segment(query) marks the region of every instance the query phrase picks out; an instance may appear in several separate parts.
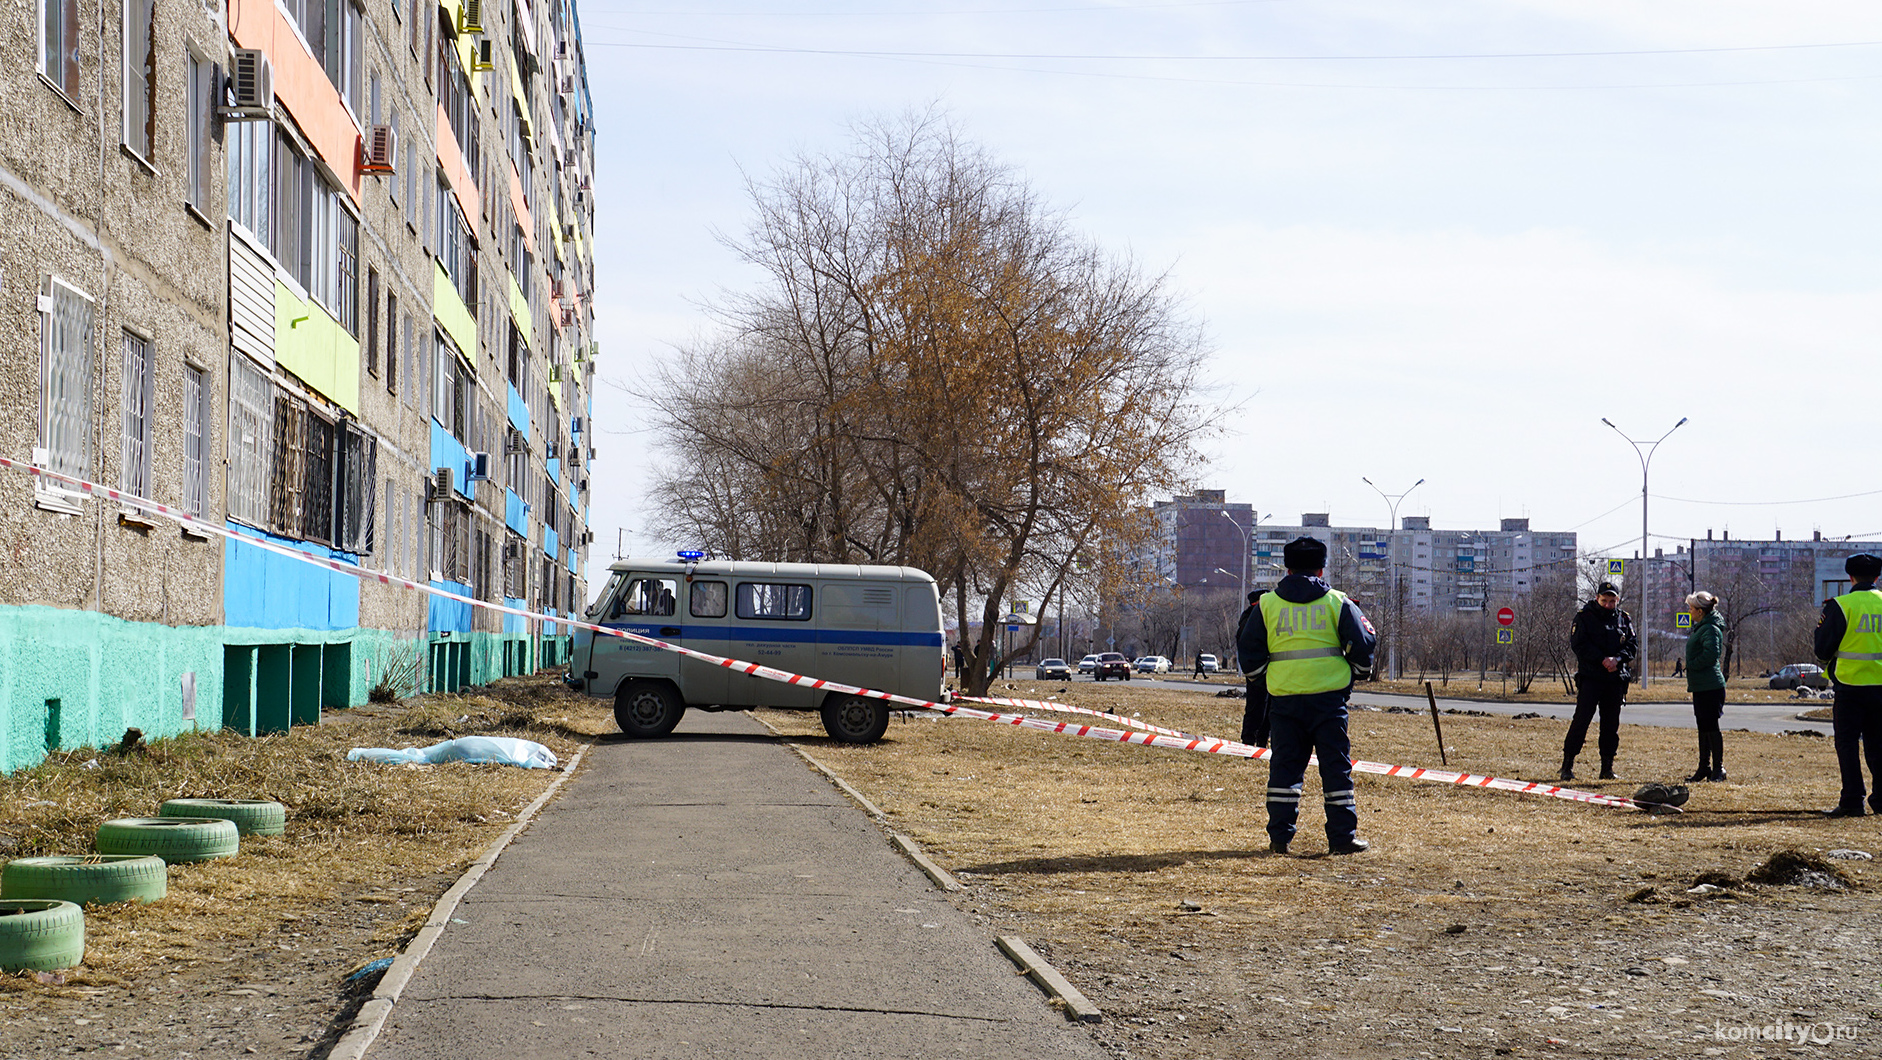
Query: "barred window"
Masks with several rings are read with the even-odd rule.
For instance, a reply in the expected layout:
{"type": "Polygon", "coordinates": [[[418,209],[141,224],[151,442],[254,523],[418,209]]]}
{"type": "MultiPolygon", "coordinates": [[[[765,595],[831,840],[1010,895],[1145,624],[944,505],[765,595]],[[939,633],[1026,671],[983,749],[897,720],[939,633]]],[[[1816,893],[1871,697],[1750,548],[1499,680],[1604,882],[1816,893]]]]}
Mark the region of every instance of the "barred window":
{"type": "Polygon", "coordinates": [[[127,330],[123,334],[121,386],[121,432],[119,490],[138,497],[149,498],[151,494],[151,463],[154,386],[151,343],[147,339],[127,330]]]}
{"type": "Polygon", "coordinates": [[[274,401],[272,384],[261,370],[243,355],[233,352],[230,357],[229,420],[226,440],[228,505],[230,518],[258,528],[269,526],[269,508],[274,457],[274,401]]]}
{"type": "Polygon", "coordinates": [[[526,540],[513,532],[506,532],[503,556],[504,596],[514,599],[522,599],[527,593],[528,547],[526,540]]]}
{"type": "MultiPolygon", "coordinates": [[[[81,478],[87,477],[91,468],[92,382],[94,373],[92,356],[94,299],[57,278],[48,277],[38,301],[41,335],[39,449],[34,461],[54,471],[81,478]]],[[[36,496],[43,500],[80,496],[36,479],[36,496]]]]}
{"type": "Polygon", "coordinates": [[[206,372],[193,366],[185,366],[185,372],[183,456],[184,466],[182,507],[186,514],[201,517],[207,508],[207,492],[206,473],[209,457],[209,399],[211,391],[206,372]]]}
{"type": "Polygon", "coordinates": [[[350,421],[341,425],[336,434],[338,442],[334,528],[335,545],[341,550],[357,554],[372,554],[375,550],[375,496],[377,438],[363,431],[350,421]]]}

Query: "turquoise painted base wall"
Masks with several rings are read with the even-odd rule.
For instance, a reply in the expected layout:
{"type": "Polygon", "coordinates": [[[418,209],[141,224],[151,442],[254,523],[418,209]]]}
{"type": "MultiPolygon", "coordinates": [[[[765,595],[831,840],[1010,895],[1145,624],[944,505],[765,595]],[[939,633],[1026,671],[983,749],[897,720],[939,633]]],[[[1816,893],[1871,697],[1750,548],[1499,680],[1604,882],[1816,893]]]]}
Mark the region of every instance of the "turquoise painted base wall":
{"type": "Polygon", "coordinates": [[[322,710],[360,705],[383,676],[400,661],[417,659],[416,681],[398,690],[403,696],[448,687],[432,678],[438,663],[454,663],[458,669],[435,676],[464,679],[448,686],[487,684],[507,675],[534,672],[547,655],[566,654],[526,633],[457,633],[447,640],[369,628],[339,630],[178,627],[128,621],[88,611],[30,606],[0,609],[0,773],[38,764],[49,751],[108,746],[134,726],[150,740],[200,729],[233,728],[253,735],[318,721],[322,710]],[[183,718],[183,675],[195,674],[195,718],[183,718]],[[440,656],[436,646],[448,642],[454,647],[440,656]]]}

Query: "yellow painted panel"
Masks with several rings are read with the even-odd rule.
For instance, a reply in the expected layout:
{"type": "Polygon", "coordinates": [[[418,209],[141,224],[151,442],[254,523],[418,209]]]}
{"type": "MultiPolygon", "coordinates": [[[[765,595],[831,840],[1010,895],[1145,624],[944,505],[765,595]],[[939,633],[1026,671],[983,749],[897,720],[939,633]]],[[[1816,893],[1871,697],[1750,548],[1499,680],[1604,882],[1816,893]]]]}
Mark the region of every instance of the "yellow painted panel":
{"type": "Polygon", "coordinates": [[[277,364],[291,372],[327,399],[357,416],[359,411],[360,344],[318,303],[300,298],[278,281],[275,286],[275,357],[277,364]]]}
{"type": "Polygon", "coordinates": [[[479,352],[475,321],[443,267],[434,263],[434,288],[433,309],[436,320],[456,343],[460,351],[475,365],[479,352]]]}

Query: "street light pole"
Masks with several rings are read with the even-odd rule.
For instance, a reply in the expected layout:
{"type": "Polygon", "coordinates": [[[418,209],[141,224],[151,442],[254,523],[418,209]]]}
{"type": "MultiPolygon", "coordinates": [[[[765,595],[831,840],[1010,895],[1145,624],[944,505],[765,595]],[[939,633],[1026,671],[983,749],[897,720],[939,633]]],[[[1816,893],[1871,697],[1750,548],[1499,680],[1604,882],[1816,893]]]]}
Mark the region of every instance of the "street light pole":
{"type": "Polygon", "coordinates": [[[1398,646],[1399,642],[1399,628],[1402,623],[1402,602],[1396,580],[1396,551],[1395,544],[1398,527],[1397,508],[1401,500],[1425,481],[1422,477],[1410,487],[1396,495],[1389,495],[1362,475],[1362,480],[1380,494],[1388,504],[1389,511],[1388,534],[1388,577],[1394,608],[1391,636],[1388,640],[1388,675],[1395,680],[1402,676],[1398,646]]]}
{"type": "Polygon", "coordinates": [[[1244,541],[1244,547],[1241,556],[1242,561],[1240,578],[1241,584],[1242,598],[1246,600],[1248,567],[1252,550],[1251,537],[1252,528],[1248,531],[1244,531],[1228,510],[1218,509],[1219,514],[1228,519],[1244,541]]]}
{"type": "Polygon", "coordinates": [[[1649,545],[1648,522],[1648,471],[1651,458],[1658,445],[1687,421],[1689,417],[1684,417],[1643,451],[1640,442],[1634,440],[1604,416],[1601,421],[1613,429],[1634,448],[1641,462],[1643,479],[1642,496],[1642,542],[1640,560],[1641,657],[1640,685],[1644,690],[1650,683],[1651,641],[1651,616],[1649,605],[1648,549],[1649,545]]]}

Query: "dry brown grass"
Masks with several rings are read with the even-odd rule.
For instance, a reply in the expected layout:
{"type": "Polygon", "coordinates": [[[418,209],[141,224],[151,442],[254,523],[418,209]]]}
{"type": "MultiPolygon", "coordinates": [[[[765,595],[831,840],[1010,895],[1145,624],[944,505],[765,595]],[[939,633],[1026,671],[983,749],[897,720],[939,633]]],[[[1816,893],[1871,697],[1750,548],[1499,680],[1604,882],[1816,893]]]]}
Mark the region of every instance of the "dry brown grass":
{"type": "MultiPolygon", "coordinates": [[[[457,736],[477,734],[517,736],[543,743],[565,761],[585,742],[614,728],[605,703],[562,691],[546,676],[509,680],[478,695],[421,697],[401,703],[330,712],[322,725],[259,738],[207,731],[154,742],[145,751],[124,755],[85,749],[55,754],[40,765],[0,779],[0,849],[8,858],[89,853],[97,824],[115,817],[155,815],[164,799],[202,797],[276,800],[288,810],[285,835],[244,838],[237,857],[169,867],[168,897],[154,904],[120,903],[87,911],[85,963],[64,978],[71,988],[125,985],[157,967],[223,961],[229,944],[331,916],[336,909],[360,910],[378,922],[373,937],[389,950],[418,928],[441,887],[436,880],[459,874],[554,777],[554,772],[495,765],[382,766],[344,761],[350,748],[424,746],[457,736]]],[[[31,976],[0,977],[0,989],[48,990],[31,976]]]]}

